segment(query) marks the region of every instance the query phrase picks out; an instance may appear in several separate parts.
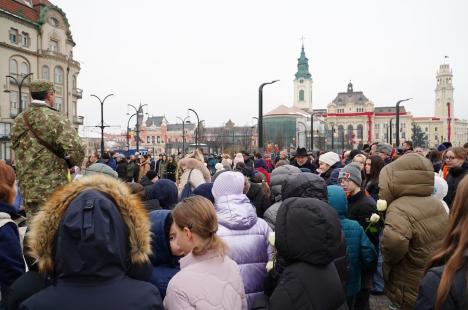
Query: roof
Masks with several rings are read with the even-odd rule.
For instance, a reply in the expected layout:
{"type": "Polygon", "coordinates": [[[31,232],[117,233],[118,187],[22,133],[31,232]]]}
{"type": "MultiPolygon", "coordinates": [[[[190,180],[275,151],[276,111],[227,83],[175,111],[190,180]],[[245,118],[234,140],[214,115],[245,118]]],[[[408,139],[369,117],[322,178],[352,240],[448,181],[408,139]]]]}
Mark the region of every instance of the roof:
{"type": "MultiPolygon", "coordinates": [[[[12,0],[0,0],[0,8],[13,14],[24,18],[28,20],[33,22],[37,22],[39,18],[39,12],[32,7],[28,2],[29,1],[20,0],[16,1],[12,0]]],[[[34,1],[35,2],[38,0],[34,1]]]]}
{"type": "Polygon", "coordinates": [[[338,106],[339,105],[345,105],[349,103],[362,104],[364,104],[369,101],[367,97],[364,95],[362,91],[354,91],[353,88],[353,84],[349,81],[347,92],[339,92],[337,96],[332,102],[338,106]]]}
{"type": "Polygon", "coordinates": [[[303,110],[295,107],[288,107],[284,105],[279,106],[273,110],[265,114],[265,116],[285,115],[307,117],[311,115],[309,114],[303,110]]]}
{"type": "MultiPolygon", "coordinates": [[[[388,106],[386,107],[375,107],[374,109],[374,113],[396,113],[396,107],[394,106],[388,106]]],[[[402,113],[406,112],[405,108],[404,106],[400,106],[400,113],[402,113]]]]}
{"type": "Polygon", "coordinates": [[[163,122],[164,120],[165,122],[165,116],[151,116],[153,117],[148,117],[146,121],[146,127],[152,127],[150,126],[160,127],[163,122]]]}
{"type": "MultiPolygon", "coordinates": [[[[182,131],[182,124],[180,123],[176,124],[168,124],[167,127],[167,131],[182,131]]],[[[185,129],[188,130],[194,130],[195,128],[195,124],[193,123],[186,123],[185,125],[185,129]]]]}
{"type": "Polygon", "coordinates": [[[304,48],[303,44],[301,50],[300,58],[298,58],[297,71],[297,73],[295,75],[296,79],[302,78],[306,79],[310,79],[311,77],[311,75],[309,71],[308,59],[305,54],[304,48]]]}

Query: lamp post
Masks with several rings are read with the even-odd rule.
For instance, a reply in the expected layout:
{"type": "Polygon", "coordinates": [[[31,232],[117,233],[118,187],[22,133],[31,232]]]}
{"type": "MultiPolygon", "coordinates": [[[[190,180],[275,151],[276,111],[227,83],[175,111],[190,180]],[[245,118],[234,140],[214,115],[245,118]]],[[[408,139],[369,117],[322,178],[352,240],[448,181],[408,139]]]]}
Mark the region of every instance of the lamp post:
{"type": "Polygon", "coordinates": [[[334,136],[335,130],[334,125],[335,124],[331,123],[332,130],[331,135],[331,146],[332,150],[331,150],[333,153],[334,149],[334,136]]]}
{"type": "Polygon", "coordinates": [[[175,117],[180,120],[181,120],[182,124],[182,132],[183,146],[182,144],[183,148],[182,153],[183,157],[185,157],[185,124],[186,120],[190,117],[188,116],[183,119],[180,117],[175,117]]]}
{"type": "Polygon", "coordinates": [[[392,142],[393,130],[393,122],[394,118],[390,118],[390,124],[389,135],[390,133],[389,138],[389,144],[393,146],[392,142]]]}
{"type": "Polygon", "coordinates": [[[263,153],[264,142],[263,139],[263,87],[266,85],[272,84],[277,82],[280,80],[274,80],[270,82],[262,83],[259,87],[259,105],[258,126],[258,150],[262,155],[263,153]]]}
{"type": "Polygon", "coordinates": [[[189,111],[193,112],[196,116],[197,120],[197,124],[195,134],[195,144],[197,150],[198,148],[198,135],[199,123],[200,123],[198,114],[197,113],[194,109],[189,108],[188,111],[189,111]]]}
{"type": "Polygon", "coordinates": [[[400,103],[403,102],[413,99],[411,98],[406,98],[408,99],[399,100],[396,104],[396,141],[396,147],[399,147],[400,145],[399,129],[400,121],[400,103]]]}
{"type": "Polygon", "coordinates": [[[19,98],[19,106],[18,113],[17,115],[21,113],[22,111],[22,87],[24,82],[29,76],[33,75],[33,73],[29,73],[25,75],[24,75],[20,83],[14,76],[8,75],[6,77],[14,80],[17,86],[18,86],[19,98]]]}
{"type": "Polygon", "coordinates": [[[310,125],[311,127],[310,131],[311,135],[310,140],[310,148],[312,152],[314,149],[314,124],[313,120],[315,115],[316,114],[312,112],[311,115],[311,121],[310,125]]]}
{"type": "Polygon", "coordinates": [[[101,125],[99,126],[94,126],[101,128],[101,157],[103,156],[104,150],[104,128],[109,127],[104,125],[103,116],[104,112],[103,111],[103,107],[105,100],[109,97],[115,95],[113,94],[109,94],[102,100],[97,96],[93,94],[91,96],[96,98],[99,100],[101,107],[101,125]]]}
{"type": "Polygon", "coordinates": [[[139,152],[140,134],[139,136],[140,130],[140,123],[139,117],[140,115],[143,111],[143,107],[148,105],[146,104],[142,105],[141,102],[137,108],[129,103],[128,106],[132,107],[137,115],[136,130],[136,152],[139,152]]]}
{"type": "MultiPolygon", "coordinates": [[[[298,123],[304,126],[304,130],[305,142],[305,146],[307,150],[307,128],[306,124],[302,123],[304,122],[298,121],[298,123]]],[[[299,144],[299,140],[298,141],[298,146],[299,144]]],[[[299,135],[298,138],[299,139],[299,135]]]]}
{"type": "MultiPolygon", "coordinates": [[[[129,153],[130,149],[130,145],[129,134],[129,128],[130,130],[129,126],[130,120],[131,120],[133,116],[137,115],[137,113],[133,113],[135,114],[132,114],[129,118],[127,126],[127,148],[129,153]]],[[[126,114],[129,115],[129,113],[126,114]]]]}

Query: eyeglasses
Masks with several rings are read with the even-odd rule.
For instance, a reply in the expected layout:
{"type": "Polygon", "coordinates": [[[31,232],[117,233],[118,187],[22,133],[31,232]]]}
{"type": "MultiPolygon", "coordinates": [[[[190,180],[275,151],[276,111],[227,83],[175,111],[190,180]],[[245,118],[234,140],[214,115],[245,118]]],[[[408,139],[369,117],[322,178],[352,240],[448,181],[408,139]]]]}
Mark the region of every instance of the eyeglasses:
{"type": "Polygon", "coordinates": [[[445,160],[446,161],[450,161],[455,159],[455,157],[445,157],[444,161],[445,160]]]}

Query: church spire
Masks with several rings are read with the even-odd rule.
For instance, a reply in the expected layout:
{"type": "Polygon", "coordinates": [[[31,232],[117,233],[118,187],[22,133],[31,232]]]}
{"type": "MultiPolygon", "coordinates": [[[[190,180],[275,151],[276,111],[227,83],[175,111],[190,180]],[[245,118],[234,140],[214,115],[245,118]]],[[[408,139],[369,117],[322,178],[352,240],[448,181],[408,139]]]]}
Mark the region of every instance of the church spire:
{"type": "Polygon", "coordinates": [[[295,75],[296,79],[302,78],[306,79],[310,79],[311,77],[311,75],[309,71],[308,59],[305,54],[304,47],[303,43],[302,45],[300,58],[298,58],[297,72],[295,75]]]}

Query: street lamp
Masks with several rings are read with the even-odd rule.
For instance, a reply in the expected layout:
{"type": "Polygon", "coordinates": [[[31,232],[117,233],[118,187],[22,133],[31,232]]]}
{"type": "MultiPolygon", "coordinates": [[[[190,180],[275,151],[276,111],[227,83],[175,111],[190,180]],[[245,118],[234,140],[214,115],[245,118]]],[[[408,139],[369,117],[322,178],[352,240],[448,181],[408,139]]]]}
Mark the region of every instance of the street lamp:
{"type": "Polygon", "coordinates": [[[263,87],[266,85],[272,84],[277,82],[280,80],[274,80],[270,82],[262,83],[259,87],[259,106],[258,127],[258,150],[262,155],[263,153],[263,149],[264,145],[263,138],[263,87]]]}
{"type": "Polygon", "coordinates": [[[103,111],[103,107],[105,100],[109,97],[115,95],[113,94],[109,94],[102,100],[97,96],[93,94],[91,96],[96,98],[99,100],[101,107],[101,125],[99,126],[94,126],[101,128],[101,159],[104,153],[104,128],[109,126],[105,126],[104,124],[103,117],[104,112],[103,111]]]}
{"type": "MultiPolygon", "coordinates": [[[[298,124],[300,124],[304,126],[304,130],[305,142],[305,146],[307,150],[307,128],[306,124],[302,123],[304,122],[298,121],[298,124]]],[[[299,135],[298,137],[298,147],[299,145],[299,135]]]]}
{"type": "Polygon", "coordinates": [[[310,127],[311,125],[310,133],[311,131],[310,143],[310,147],[311,145],[310,150],[313,151],[314,149],[314,125],[313,120],[315,115],[316,114],[312,112],[311,115],[311,120],[310,127]]]}
{"type": "Polygon", "coordinates": [[[334,149],[334,138],[335,128],[333,123],[331,123],[332,130],[331,135],[331,146],[332,150],[331,150],[333,153],[334,149]]]}
{"type": "Polygon", "coordinates": [[[175,117],[180,120],[181,120],[182,124],[182,133],[183,143],[183,147],[182,154],[184,158],[185,156],[185,124],[186,120],[190,117],[188,116],[187,116],[183,119],[180,117],[175,117]]]}
{"type": "Polygon", "coordinates": [[[136,152],[139,152],[140,134],[139,136],[140,131],[140,127],[139,118],[140,115],[143,111],[143,107],[148,105],[146,104],[142,105],[141,102],[137,108],[129,103],[128,106],[132,107],[137,115],[136,130],[136,152]]]}
{"type": "Polygon", "coordinates": [[[18,113],[17,115],[21,113],[22,111],[22,87],[24,82],[29,76],[33,75],[33,73],[29,73],[25,75],[24,75],[20,83],[14,76],[8,75],[6,77],[14,80],[17,86],[18,86],[19,98],[19,106],[18,113]]]}
{"type": "MultiPolygon", "coordinates": [[[[130,146],[129,133],[129,128],[130,130],[129,125],[130,121],[133,117],[133,116],[137,115],[137,113],[133,113],[135,114],[132,114],[129,118],[127,126],[127,147],[128,151],[127,152],[131,151],[130,150],[130,146]]],[[[129,115],[129,113],[126,114],[129,115]]]]}
{"type": "Polygon", "coordinates": [[[197,113],[194,109],[189,108],[188,111],[189,111],[193,112],[196,116],[197,120],[197,124],[195,134],[196,134],[195,139],[195,144],[197,151],[198,149],[198,135],[199,123],[200,123],[198,114],[197,113]]]}
{"type": "Polygon", "coordinates": [[[396,104],[396,141],[396,147],[399,147],[400,145],[399,129],[400,121],[400,103],[403,102],[413,99],[411,98],[406,98],[408,99],[399,100],[396,104]]]}
{"type": "MultiPolygon", "coordinates": [[[[393,132],[392,133],[393,127],[392,129],[393,125],[393,122],[394,118],[390,118],[390,122],[389,123],[390,127],[389,132],[389,137],[387,137],[387,143],[388,143],[393,146],[392,142],[392,138],[393,132]]],[[[388,127],[387,128],[388,130],[388,127]]]]}

